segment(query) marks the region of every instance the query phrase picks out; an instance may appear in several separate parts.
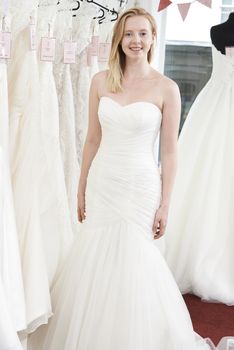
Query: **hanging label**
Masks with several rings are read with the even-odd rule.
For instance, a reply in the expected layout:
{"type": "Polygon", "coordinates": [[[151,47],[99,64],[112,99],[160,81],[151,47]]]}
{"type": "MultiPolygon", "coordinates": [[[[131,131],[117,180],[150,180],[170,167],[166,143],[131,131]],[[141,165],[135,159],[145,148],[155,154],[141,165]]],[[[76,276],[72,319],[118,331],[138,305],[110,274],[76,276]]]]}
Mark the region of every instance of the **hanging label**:
{"type": "Polygon", "coordinates": [[[36,50],[36,28],[35,24],[31,24],[29,25],[30,37],[30,50],[36,50]]]}
{"type": "Polygon", "coordinates": [[[6,59],[10,59],[11,57],[11,33],[9,32],[0,32],[0,58],[6,59]]]}
{"type": "Polygon", "coordinates": [[[54,38],[43,37],[42,39],[41,37],[41,44],[40,57],[41,61],[53,62],[55,59],[55,49],[56,39],[54,38]]]}
{"type": "Polygon", "coordinates": [[[64,42],[64,63],[68,64],[75,63],[76,63],[76,54],[77,44],[76,42],[68,41],[69,42],[64,42]]]}
{"type": "Polygon", "coordinates": [[[91,55],[94,56],[98,56],[99,39],[99,36],[92,36],[91,42],[90,45],[91,55]]]}
{"type": "Polygon", "coordinates": [[[226,56],[233,58],[234,56],[234,47],[225,47],[225,52],[226,56]]]}
{"type": "Polygon", "coordinates": [[[98,61],[101,62],[106,62],[108,61],[111,47],[111,44],[109,43],[101,43],[99,44],[98,57],[98,61]]]}

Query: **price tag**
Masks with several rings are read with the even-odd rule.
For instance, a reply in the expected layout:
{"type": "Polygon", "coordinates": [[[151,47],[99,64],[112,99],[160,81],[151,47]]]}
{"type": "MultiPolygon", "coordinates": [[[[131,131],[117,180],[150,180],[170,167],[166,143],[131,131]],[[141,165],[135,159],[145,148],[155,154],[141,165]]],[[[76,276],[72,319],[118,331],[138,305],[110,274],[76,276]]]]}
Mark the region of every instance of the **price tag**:
{"type": "Polygon", "coordinates": [[[55,38],[43,37],[41,39],[41,44],[40,57],[41,61],[53,62],[55,59],[55,48],[56,40],[55,38]]]}
{"type": "Polygon", "coordinates": [[[30,37],[30,50],[36,50],[36,28],[35,24],[31,24],[29,25],[30,37]]]}
{"type": "Polygon", "coordinates": [[[76,54],[77,44],[76,42],[68,41],[66,42],[64,42],[64,63],[68,64],[72,63],[76,63],[76,54]]]}
{"type": "Polygon", "coordinates": [[[10,59],[11,57],[11,33],[9,32],[0,32],[0,58],[5,59],[10,59]]]}
{"type": "Polygon", "coordinates": [[[109,43],[100,43],[99,46],[98,57],[98,61],[101,62],[106,62],[108,61],[111,47],[111,44],[109,43]]]}
{"type": "Polygon", "coordinates": [[[99,36],[92,36],[91,42],[90,45],[91,55],[94,56],[98,56],[99,40],[99,36]]]}
{"type": "Polygon", "coordinates": [[[225,52],[226,56],[233,58],[234,56],[234,47],[225,47],[225,52]]]}

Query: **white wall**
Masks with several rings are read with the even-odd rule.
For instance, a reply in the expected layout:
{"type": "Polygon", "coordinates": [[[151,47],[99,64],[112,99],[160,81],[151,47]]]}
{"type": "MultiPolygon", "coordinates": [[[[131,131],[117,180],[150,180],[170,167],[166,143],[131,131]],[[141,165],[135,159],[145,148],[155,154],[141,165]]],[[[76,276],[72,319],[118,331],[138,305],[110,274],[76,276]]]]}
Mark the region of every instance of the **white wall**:
{"type": "Polygon", "coordinates": [[[221,0],[212,0],[212,9],[209,8],[196,1],[191,4],[188,14],[184,22],[183,21],[179,12],[176,2],[181,2],[183,1],[173,0],[173,4],[170,5],[167,9],[167,21],[166,36],[166,40],[177,41],[183,41],[204,43],[205,44],[210,43],[210,27],[220,23],[221,13],[221,0]]]}

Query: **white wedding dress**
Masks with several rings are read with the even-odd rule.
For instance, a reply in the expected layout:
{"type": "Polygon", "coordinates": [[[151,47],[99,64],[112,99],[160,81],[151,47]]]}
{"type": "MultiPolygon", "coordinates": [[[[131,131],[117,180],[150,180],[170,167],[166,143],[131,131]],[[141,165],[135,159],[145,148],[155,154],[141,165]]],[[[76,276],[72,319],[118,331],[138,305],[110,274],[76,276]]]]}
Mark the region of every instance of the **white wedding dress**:
{"type": "Polygon", "coordinates": [[[147,102],[137,102],[122,106],[108,97],[102,97],[99,106],[99,116],[102,127],[102,139],[100,147],[92,164],[88,175],[86,196],[86,209],[87,217],[81,228],[81,232],[77,236],[67,262],[52,292],[53,309],[54,315],[37,339],[37,344],[31,349],[56,350],[187,350],[206,350],[211,348],[204,340],[194,333],[189,315],[183,299],[162,255],[154,243],[152,232],[153,219],[160,202],[161,188],[159,171],[153,156],[153,146],[161,124],[161,112],[154,104],[147,102]]]}
{"type": "MultiPolygon", "coordinates": [[[[0,350],[18,350],[22,349],[19,339],[16,332],[24,329],[26,324],[25,315],[24,293],[23,288],[19,250],[18,239],[16,230],[14,212],[12,195],[8,162],[3,149],[0,144],[0,311],[0,350]]],[[[2,124],[1,119],[2,115],[0,113],[0,124],[2,124]]]]}
{"type": "Polygon", "coordinates": [[[234,172],[234,159],[233,155],[234,143],[233,133],[234,127],[234,60],[224,55],[212,45],[213,67],[211,78],[198,96],[191,108],[179,139],[178,156],[179,154],[177,175],[173,191],[166,233],[166,259],[183,294],[191,292],[206,300],[217,301],[228,304],[234,304],[234,236],[233,196],[234,192],[233,178],[234,172]]]}

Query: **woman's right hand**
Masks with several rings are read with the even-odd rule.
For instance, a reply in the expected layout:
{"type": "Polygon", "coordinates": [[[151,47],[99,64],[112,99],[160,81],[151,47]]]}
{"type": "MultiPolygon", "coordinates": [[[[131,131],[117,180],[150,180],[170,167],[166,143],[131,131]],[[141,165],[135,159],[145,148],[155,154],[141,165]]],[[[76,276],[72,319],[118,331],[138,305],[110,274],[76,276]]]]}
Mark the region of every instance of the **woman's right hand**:
{"type": "Polygon", "coordinates": [[[77,207],[78,221],[82,223],[85,219],[86,215],[85,206],[85,191],[80,191],[79,189],[77,197],[78,203],[77,207]]]}

